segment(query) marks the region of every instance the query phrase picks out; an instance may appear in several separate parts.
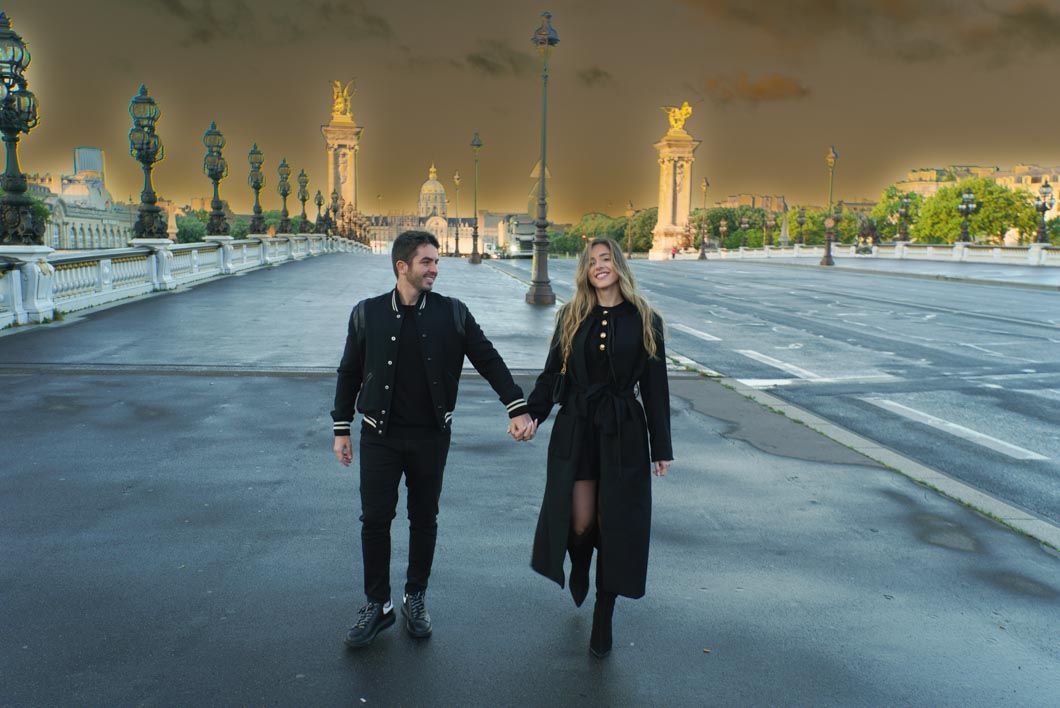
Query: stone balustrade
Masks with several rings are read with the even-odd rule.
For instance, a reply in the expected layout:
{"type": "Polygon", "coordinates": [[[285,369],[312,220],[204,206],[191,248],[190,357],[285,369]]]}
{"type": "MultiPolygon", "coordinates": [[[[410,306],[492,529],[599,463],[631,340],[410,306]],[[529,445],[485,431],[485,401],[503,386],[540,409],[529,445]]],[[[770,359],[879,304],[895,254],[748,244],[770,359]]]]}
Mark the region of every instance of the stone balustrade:
{"type": "Polygon", "coordinates": [[[128,248],[97,251],[57,252],[45,246],[0,246],[0,329],[14,324],[37,323],[53,320],[56,313],[69,312],[188,285],[206,279],[225,276],[251,269],[337,252],[370,252],[370,248],[354,241],[317,234],[283,234],[275,236],[253,235],[241,240],[225,237],[207,237],[205,243],[175,244],[167,240],[134,240],[128,248]]]}
{"type": "MultiPolygon", "coordinates": [[[[855,244],[832,244],[832,254],[838,257],[849,257],[1002,264],[1030,266],[1060,266],[1060,247],[1042,244],[1033,244],[1022,246],[1006,246],[976,245],[964,243],[944,244],[926,244],[899,242],[873,246],[871,253],[857,253],[855,244]]],[[[822,258],[825,248],[820,245],[807,246],[795,244],[787,246],[768,246],[757,248],[709,250],[705,253],[709,259],[822,258]]],[[[698,250],[689,250],[679,253],[677,257],[683,259],[698,259],[698,250]]]]}

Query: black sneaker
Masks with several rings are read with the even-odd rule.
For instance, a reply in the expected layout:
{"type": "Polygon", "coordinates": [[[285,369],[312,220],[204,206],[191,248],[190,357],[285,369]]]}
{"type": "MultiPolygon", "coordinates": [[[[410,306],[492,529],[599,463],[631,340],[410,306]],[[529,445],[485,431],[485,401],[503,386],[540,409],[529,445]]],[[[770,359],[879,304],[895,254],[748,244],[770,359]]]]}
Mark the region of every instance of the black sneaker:
{"type": "Polygon", "coordinates": [[[385,604],[378,602],[368,601],[359,611],[359,616],[355,624],[348,632],[345,639],[345,644],[351,648],[360,648],[369,645],[382,630],[394,624],[395,618],[392,604],[389,600],[385,604]]]}
{"type": "Polygon", "coordinates": [[[432,630],[431,620],[425,606],[425,591],[404,595],[402,610],[406,620],[406,629],[411,636],[417,638],[425,638],[431,636],[432,630]]]}

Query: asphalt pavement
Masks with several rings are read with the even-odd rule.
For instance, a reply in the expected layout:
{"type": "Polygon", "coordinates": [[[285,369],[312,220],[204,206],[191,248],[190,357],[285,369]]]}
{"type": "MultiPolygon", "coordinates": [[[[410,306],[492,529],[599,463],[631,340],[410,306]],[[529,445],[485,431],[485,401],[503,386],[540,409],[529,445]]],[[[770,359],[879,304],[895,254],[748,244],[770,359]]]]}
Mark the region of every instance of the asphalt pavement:
{"type": "MultiPolygon", "coordinates": [[[[674,369],[671,379],[675,462],[667,478],[653,480],[653,537],[646,598],[617,602],[614,653],[602,662],[588,654],[591,603],[576,610],[567,593],[528,569],[550,423],[528,444],[509,441],[503,406],[473,370],[465,370],[442,498],[438,550],[427,602],[436,627],[431,640],[413,640],[396,624],[367,649],[349,652],[341,641],[362,600],[356,473],[334,461],[329,413],[349,308],[393,284],[387,257],[337,254],[218,280],[0,336],[4,460],[0,476],[0,705],[931,705],[1055,705],[1060,692],[1060,555],[755,401],[715,380],[674,369]]],[[[555,309],[524,304],[525,283],[493,267],[444,258],[436,290],[463,298],[527,390],[543,360],[555,309]]],[[[400,588],[408,536],[400,513],[395,523],[393,581],[400,588]]]]}

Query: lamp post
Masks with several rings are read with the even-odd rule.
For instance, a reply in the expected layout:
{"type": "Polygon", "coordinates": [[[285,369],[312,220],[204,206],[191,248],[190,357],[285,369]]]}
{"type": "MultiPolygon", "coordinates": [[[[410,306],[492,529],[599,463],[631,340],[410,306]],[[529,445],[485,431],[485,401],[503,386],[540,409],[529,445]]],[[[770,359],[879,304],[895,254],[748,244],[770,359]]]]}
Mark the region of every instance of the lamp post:
{"type": "Polygon", "coordinates": [[[297,196],[301,204],[301,212],[300,221],[298,229],[298,233],[306,233],[310,231],[309,222],[307,218],[305,205],[309,198],[308,188],[309,178],[302,168],[297,178],[299,189],[297,196]]]}
{"type": "Polygon", "coordinates": [[[798,227],[798,234],[797,241],[799,245],[805,245],[805,240],[803,230],[804,225],[806,221],[804,208],[800,207],[797,213],[796,220],[798,227]]]}
{"type": "Polygon", "coordinates": [[[636,211],[631,200],[627,201],[627,207],[625,213],[627,219],[626,226],[627,248],[627,259],[632,259],[632,220],[636,213],[636,211]]]}
{"type": "Polygon", "coordinates": [[[960,241],[965,242],[970,242],[968,227],[968,217],[977,210],[978,206],[974,201],[974,194],[969,190],[961,194],[961,201],[957,207],[958,212],[962,217],[962,222],[960,236],[960,241]]]}
{"type": "Polygon", "coordinates": [[[1045,214],[1055,206],[1055,200],[1053,197],[1053,189],[1046,178],[1039,191],[1039,196],[1034,203],[1036,209],[1040,212],[1041,216],[1037,234],[1037,243],[1045,244],[1049,242],[1047,232],[1045,214]]]}
{"type": "Polygon", "coordinates": [[[330,204],[329,208],[330,214],[329,224],[334,236],[340,236],[338,230],[337,217],[339,209],[339,194],[334,189],[330,195],[330,204]]]}
{"type": "Polygon", "coordinates": [[[469,262],[472,264],[481,264],[481,255],[478,249],[478,226],[479,218],[477,206],[477,196],[479,176],[479,154],[483,144],[477,132],[476,132],[470,144],[473,151],[475,168],[474,191],[474,198],[473,202],[474,206],[472,240],[473,238],[473,247],[469,262]]]}
{"type": "Polygon", "coordinates": [[[164,147],[160,138],[154,130],[161,112],[153,98],[149,96],[146,86],[141,84],[139,94],[130,102],[129,111],[134,124],[129,134],[131,156],[141,163],[144,174],[144,188],[141,194],[141,204],[139,210],[139,217],[134,227],[136,238],[156,239],[167,238],[166,225],[161,216],[161,208],[157,206],[157,197],[152,186],[152,170],[154,164],[164,159],[164,147]]]}
{"type": "Polygon", "coordinates": [[[225,235],[229,233],[229,227],[222,208],[222,203],[219,196],[219,181],[228,176],[228,165],[222,154],[223,147],[226,143],[224,136],[216,127],[216,122],[212,121],[210,127],[203,136],[203,143],[207,150],[203,165],[203,171],[212,182],[213,188],[213,197],[211,203],[211,211],[206,228],[207,235],[214,236],[225,235]]]}
{"type": "Polygon", "coordinates": [[[530,304],[550,305],[555,302],[555,296],[549,283],[547,262],[549,246],[547,231],[546,175],[547,97],[549,62],[553,48],[559,41],[557,32],[551,25],[551,13],[545,12],[541,14],[542,23],[535,31],[531,39],[543,60],[543,83],[541,151],[535,238],[533,245],[532,284],[524,299],[530,304]]]}
{"type": "Polygon", "coordinates": [[[248,154],[248,159],[250,166],[248,182],[254,192],[254,198],[253,213],[249,228],[249,234],[265,234],[266,227],[259,199],[260,193],[265,184],[265,177],[262,171],[262,167],[264,159],[262,151],[258,147],[255,142],[248,154]]]}
{"type": "Polygon", "coordinates": [[[746,215],[741,218],[741,223],[740,228],[742,233],[741,242],[741,248],[745,248],[748,246],[747,231],[749,227],[748,218],[746,215]]]}
{"type": "Polygon", "coordinates": [[[709,186],[708,178],[704,177],[701,183],[701,190],[703,197],[703,214],[701,217],[698,228],[700,240],[700,244],[698,260],[706,260],[706,243],[704,231],[704,222],[706,218],[707,200],[707,193],[709,186]]]}
{"type": "Polygon", "coordinates": [[[346,207],[346,201],[343,196],[339,193],[337,204],[337,223],[336,227],[340,234],[345,238],[349,238],[349,226],[347,217],[348,213],[346,207]]]}
{"type": "Polygon", "coordinates": [[[832,256],[832,227],[834,223],[831,218],[834,174],[834,170],[838,155],[833,145],[831,146],[826,158],[829,175],[828,200],[828,207],[825,216],[825,251],[819,265],[828,266],[834,266],[834,260],[832,256]]]}
{"type": "Polygon", "coordinates": [[[290,226],[289,213],[287,207],[287,199],[291,190],[289,179],[291,172],[291,168],[284,157],[278,167],[279,180],[277,188],[282,200],[281,218],[278,227],[278,233],[285,234],[290,232],[290,226]]]}
{"type": "Polygon", "coordinates": [[[719,226],[719,251],[722,244],[723,245],[725,241],[725,237],[728,230],[728,225],[726,219],[721,219],[719,226]]]}
{"type": "Polygon", "coordinates": [[[453,256],[458,257],[460,256],[459,247],[460,223],[459,210],[459,191],[461,180],[459,171],[455,171],[454,176],[456,208],[457,225],[454,242],[454,249],[453,256]]]}
{"type": "Polygon", "coordinates": [[[775,226],[775,216],[771,211],[767,216],[765,223],[765,246],[773,247],[772,230],[775,226]]]}
{"type": "Polygon", "coordinates": [[[326,233],[326,222],[325,218],[322,214],[322,208],[325,202],[324,198],[320,190],[317,190],[315,195],[313,201],[317,208],[318,213],[315,222],[315,233],[326,233]]]}
{"type": "Polygon", "coordinates": [[[910,198],[906,195],[901,198],[897,212],[899,218],[898,227],[894,241],[896,245],[900,241],[908,241],[907,221],[910,211],[910,198]]]}
{"type": "Polygon", "coordinates": [[[43,245],[45,224],[32,216],[32,200],[27,195],[27,180],[20,167],[17,148],[21,133],[29,133],[39,122],[37,98],[29,91],[23,74],[31,61],[31,55],[24,41],[12,28],[6,13],[0,11],[0,90],[4,94],[0,103],[0,130],[6,150],[6,169],[0,181],[4,194],[0,201],[0,244],[43,245]]]}

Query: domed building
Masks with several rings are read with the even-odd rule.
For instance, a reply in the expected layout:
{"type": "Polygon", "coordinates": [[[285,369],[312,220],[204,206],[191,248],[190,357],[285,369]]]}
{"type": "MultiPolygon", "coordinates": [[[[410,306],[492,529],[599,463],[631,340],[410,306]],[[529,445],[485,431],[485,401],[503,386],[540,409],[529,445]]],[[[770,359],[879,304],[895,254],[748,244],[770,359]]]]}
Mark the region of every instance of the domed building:
{"type": "Polygon", "coordinates": [[[429,178],[421,187],[418,205],[418,217],[425,218],[436,216],[447,219],[447,203],[445,187],[437,178],[437,169],[432,161],[429,171],[429,178]]]}

